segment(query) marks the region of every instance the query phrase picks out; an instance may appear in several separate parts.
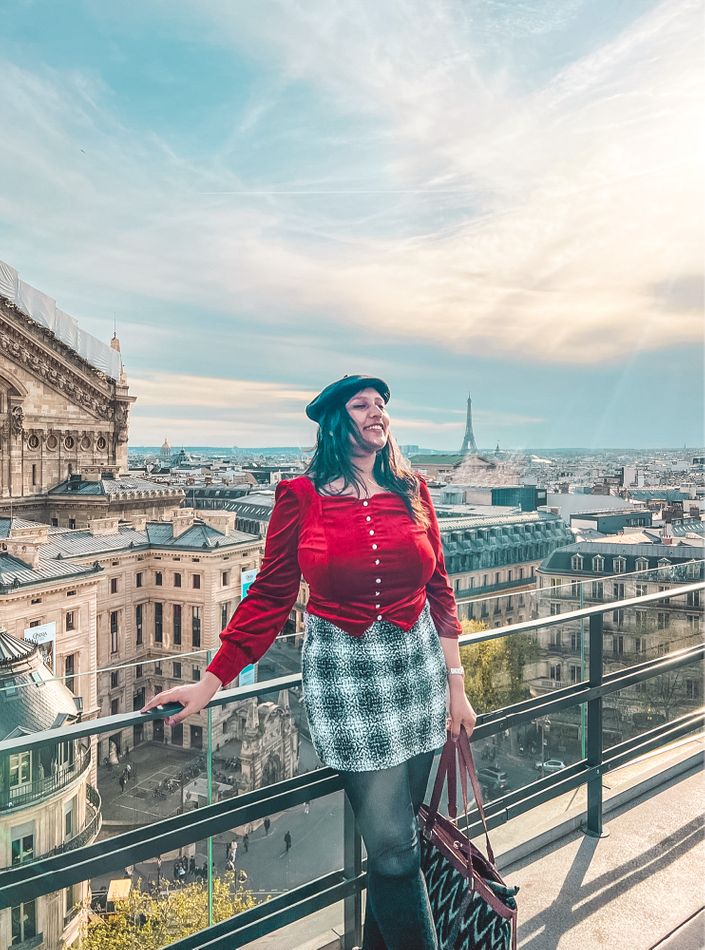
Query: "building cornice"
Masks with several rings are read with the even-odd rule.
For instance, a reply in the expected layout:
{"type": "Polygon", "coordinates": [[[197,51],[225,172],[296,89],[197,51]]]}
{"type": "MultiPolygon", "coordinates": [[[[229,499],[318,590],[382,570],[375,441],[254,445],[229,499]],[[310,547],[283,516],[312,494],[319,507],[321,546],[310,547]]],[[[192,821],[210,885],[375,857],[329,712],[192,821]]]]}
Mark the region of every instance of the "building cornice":
{"type": "Polygon", "coordinates": [[[126,387],[91,365],[70,347],[58,339],[50,330],[35,323],[6,298],[0,296],[0,351],[40,379],[47,385],[92,415],[98,420],[115,421],[116,429],[124,428],[126,437],[128,407],[135,398],[128,395],[126,387]]]}

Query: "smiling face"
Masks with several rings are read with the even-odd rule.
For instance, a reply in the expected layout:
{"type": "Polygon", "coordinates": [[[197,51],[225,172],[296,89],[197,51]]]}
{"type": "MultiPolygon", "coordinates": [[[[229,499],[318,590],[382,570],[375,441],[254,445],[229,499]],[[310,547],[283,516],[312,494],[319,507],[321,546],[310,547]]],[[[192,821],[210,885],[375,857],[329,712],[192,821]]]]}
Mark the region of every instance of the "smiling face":
{"type": "Polygon", "coordinates": [[[346,402],[345,407],[358,430],[361,438],[368,451],[380,451],[386,444],[388,439],[390,419],[385,407],[385,401],[377,389],[369,387],[359,391],[350,399],[346,402]]]}

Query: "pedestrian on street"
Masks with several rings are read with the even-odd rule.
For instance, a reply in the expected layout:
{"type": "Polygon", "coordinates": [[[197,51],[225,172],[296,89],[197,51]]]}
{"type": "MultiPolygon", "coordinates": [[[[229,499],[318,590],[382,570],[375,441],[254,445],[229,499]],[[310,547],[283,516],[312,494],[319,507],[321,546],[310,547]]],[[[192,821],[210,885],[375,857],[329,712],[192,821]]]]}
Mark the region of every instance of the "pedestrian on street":
{"type": "Polygon", "coordinates": [[[226,863],[229,859],[231,854],[232,846],[232,842],[228,841],[227,843],[226,841],[225,852],[225,857],[226,863]]]}
{"type": "MultiPolygon", "coordinates": [[[[389,386],[377,376],[347,375],[326,386],[306,407],[306,416],[318,424],[316,448],[304,474],[278,482],[268,525],[262,568],[221,633],[221,646],[199,681],[160,692],[142,707],[144,712],[175,701],[182,707],[166,724],[176,725],[205,707],[219,689],[233,681],[246,665],[259,661],[282,630],[299,594],[302,573],[309,589],[302,656],[302,682],[310,736],[321,763],[339,772],[368,854],[365,946],[375,942],[394,949],[437,950],[438,944],[425,880],[421,872],[419,837],[410,833],[424,796],[434,756],[449,737],[458,740],[461,729],[471,736],[477,717],[465,693],[458,638],[462,632],[453,591],[446,570],[440,528],[427,482],[407,463],[390,431],[389,386]]],[[[291,833],[286,831],[285,846],[290,851],[291,833]]]]}
{"type": "Polygon", "coordinates": [[[271,825],[271,821],[269,817],[265,817],[264,822],[263,821],[265,831],[265,835],[268,835],[271,825]]]}
{"type": "Polygon", "coordinates": [[[310,811],[310,804],[308,800],[304,804],[304,812],[307,816],[308,815],[310,811]]]}
{"type": "Polygon", "coordinates": [[[290,832],[288,829],[284,836],[285,848],[285,854],[290,850],[292,844],[292,840],[290,832]]]}
{"type": "Polygon", "coordinates": [[[243,841],[242,842],[245,853],[247,853],[249,849],[249,836],[247,832],[243,837],[243,841]]]}
{"type": "Polygon", "coordinates": [[[124,793],[127,781],[127,777],[124,771],[120,774],[119,782],[121,789],[121,794],[124,793]]]}
{"type": "Polygon", "coordinates": [[[195,861],[195,857],[192,856],[189,861],[189,874],[193,877],[195,877],[196,865],[195,861]]]}

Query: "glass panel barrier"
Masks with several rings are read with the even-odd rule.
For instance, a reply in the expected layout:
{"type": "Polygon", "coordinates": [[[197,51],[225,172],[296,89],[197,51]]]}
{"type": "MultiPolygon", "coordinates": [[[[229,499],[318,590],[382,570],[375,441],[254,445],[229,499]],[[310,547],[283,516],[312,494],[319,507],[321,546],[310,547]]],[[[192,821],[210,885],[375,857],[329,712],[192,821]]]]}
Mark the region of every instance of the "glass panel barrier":
{"type": "Polygon", "coordinates": [[[703,707],[703,687],[702,660],[684,665],[605,696],[603,703],[603,742],[605,751],[613,746],[695,712],[703,707]]]}
{"type": "MultiPolygon", "coordinates": [[[[309,737],[299,686],[255,698],[237,699],[190,717],[179,728],[146,718],[74,741],[57,740],[40,748],[0,755],[0,813],[5,845],[0,851],[0,868],[35,861],[289,779],[321,767],[309,737]]],[[[546,699],[589,679],[589,620],[560,617],[582,606],[611,603],[603,621],[603,661],[606,674],[703,642],[703,591],[668,596],[670,588],[703,580],[703,561],[616,576],[560,580],[559,584],[521,593],[523,610],[551,625],[462,646],[468,697],[481,715],[525,701],[546,699]],[[622,607],[622,600],[662,592],[663,602],[622,607]]],[[[205,911],[178,911],[195,930],[221,918],[225,879],[227,895],[245,890],[251,903],[273,897],[343,866],[343,794],[335,792],[165,853],[151,855],[129,870],[132,890],[163,899],[199,886],[205,895],[205,911]]],[[[489,803],[586,758],[585,704],[560,709],[473,741],[486,799],[489,803]]],[[[604,697],[602,723],[606,749],[703,706],[701,662],[695,662],[604,697]]],[[[91,675],[120,705],[138,710],[150,696],[176,683],[197,679],[210,658],[206,650],[147,657],[101,671],[73,673],[70,684],[76,696],[91,695],[80,683],[91,675]]],[[[0,683],[4,711],[31,709],[50,695],[65,723],[75,721],[77,712],[66,705],[67,685],[47,671],[25,671],[0,683]]],[[[519,593],[500,590],[459,605],[477,616],[464,622],[465,632],[481,634],[518,619],[519,593]]],[[[62,946],[45,942],[47,898],[38,898],[36,908],[19,907],[0,913],[6,945],[62,946]]],[[[258,680],[300,672],[301,633],[282,635],[254,672],[258,680]]],[[[63,913],[66,927],[91,906],[87,889],[77,885],[63,913]]],[[[91,880],[92,895],[107,894],[111,881],[120,880],[121,871],[91,880]]]]}
{"type": "MultiPolygon", "coordinates": [[[[654,556],[644,557],[644,562],[651,565],[633,571],[616,573],[602,570],[606,560],[596,544],[596,555],[583,553],[580,560],[567,570],[552,572],[540,569],[535,575],[525,578],[516,576],[517,569],[504,569],[499,576],[514,573],[513,579],[490,584],[493,574],[477,576],[473,587],[466,586],[466,581],[454,581],[455,593],[460,619],[479,621],[489,628],[527,621],[542,616],[566,612],[599,603],[607,603],[670,587],[692,583],[705,578],[705,561],[699,557],[689,558],[679,555],[681,563],[656,565],[654,556]],[[487,584],[481,581],[487,575],[487,584]]],[[[669,558],[661,558],[665,563],[669,558]]]]}

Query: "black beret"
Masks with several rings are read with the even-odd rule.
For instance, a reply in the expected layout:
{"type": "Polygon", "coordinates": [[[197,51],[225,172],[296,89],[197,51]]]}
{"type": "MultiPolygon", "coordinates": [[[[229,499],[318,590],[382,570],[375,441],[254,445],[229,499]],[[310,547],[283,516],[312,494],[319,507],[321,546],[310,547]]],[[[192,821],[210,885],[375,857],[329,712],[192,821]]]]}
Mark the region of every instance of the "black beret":
{"type": "Polygon", "coordinates": [[[326,386],[306,407],[306,415],[315,422],[319,422],[326,411],[335,405],[345,402],[360,390],[370,387],[377,389],[386,404],[389,400],[390,396],[389,386],[382,379],[364,375],[348,375],[326,386]]]}

